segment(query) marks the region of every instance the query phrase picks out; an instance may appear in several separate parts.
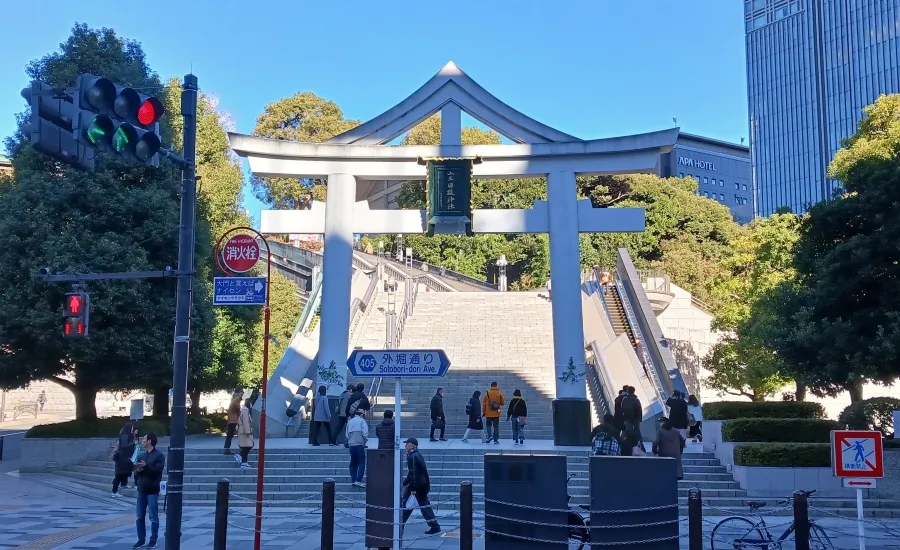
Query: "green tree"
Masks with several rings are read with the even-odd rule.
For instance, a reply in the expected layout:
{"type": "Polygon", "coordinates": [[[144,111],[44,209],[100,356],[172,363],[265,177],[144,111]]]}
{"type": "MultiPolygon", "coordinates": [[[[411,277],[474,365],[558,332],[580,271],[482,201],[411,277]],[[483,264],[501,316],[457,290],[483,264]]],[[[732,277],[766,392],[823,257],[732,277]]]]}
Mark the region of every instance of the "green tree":
{"type": "Polygon", "coordinates": [[[840,178],[845,192],[841,196],[813,207],[802,224],[794,264],[797,274],[796,280],[783,283],[767,302],[777,324],[765,333],[769,346],[779,354],[794,374],[808,383],[813,393],[834,395],[841,391],[848,391],[852,402],[862,401],[862,385],[868,380],[888,385],[900,376],[900,257],[896,244],[900,238],[900,221],[895,212],[900,201],[900,95],[881,97],[865,110],[857,133],[846,141],[829,168],[829,173],[840,178]]]}
{"type": "MultiPolygon", "coordinates": [[[[302,92],[267,105],[263,113],[258,117],[253,135],[267,138],[307,142],[322,142],[355,127],[361,123],[357,120],[346,120],[339,106],[332,101],[326,100],[310,92],[302,92]]],[[[252,185],[258,199],[277,209],[306,209],[312,200],[325,200],[325,181],[312,179],[280,178],[261,178],[253,176],[252,185]]]]}
{"type": "MultiPolygon", "coordinates": [[[[97,391],[157,387],[172,378],[171,357],[174,308],[174,281],[170,279],[89,282],[86,287],[92,299],[91,339],[79,341],[64,340],[61,335],[61,307],[67,286],[44,283],[37,275],[42,266],[69,273],[108,272],[158,270],[175,265],[180,181],[165,161],[160,169],[129,165],[116,158],[99,155],[94,172],[81,172],[41,154],[22,141],[21,130],[7,143],[15,169],[13,181],[0,196],[0,228],[8,239],[0,257],[0,274],[8,284],[0,291],[0,385],[14,388],[47,377],[74,392],[77,419],[96,418],[95,401],[97,391]]],[[[27,75],[56,87],[70,87],[79,73],[100,74],[120,83],[152,92],[160,88],[159,79],[148,67],[140,44],[118,37],[111,29],[94,30],[76,23],[69,38],[57,51],[27,65],[27,75]]],[[[202,369],[208,362],[213,322],[207,294],[198,291],[194,298],[192,363],[202,369]]],[[[203,260],[208,255],[209,225],[198,223],[198,273],[208,269],[203,260]]]]}
{"type": "Polygon", "coordinates": [[[749,339],[724,338],[714,346],[704,360],[704,367],[712,373],[704,381],[710,388],[722,394],[747,397],[752,401],[761,401],[781,390],[789,380],[781,372],[780,362],[770,350],[753,344],[748,345],[749,339]]]}

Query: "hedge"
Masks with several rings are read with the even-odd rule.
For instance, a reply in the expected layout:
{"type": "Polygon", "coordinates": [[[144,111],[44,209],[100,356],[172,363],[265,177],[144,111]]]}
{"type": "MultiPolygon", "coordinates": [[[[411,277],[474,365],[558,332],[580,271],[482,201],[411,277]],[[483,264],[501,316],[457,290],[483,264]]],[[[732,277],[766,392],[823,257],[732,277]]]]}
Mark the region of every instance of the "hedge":
{"type": "Polygon", "coordinates": [[[740,466],[763,467],[831,467],[831,448],[830,443],[741,443],[734,448],[734,464],[740,466]]]}
{"type": "Polygon", "coordinates": [[[900,449],[900,439],[895,438],[891,439],[883,439],[883,449],[900,449]]]}
{"type": "MultiPolygon", "coordinates": [[[[34,426],[26,432],[25,438],[116,438],[128,417],[108,417],[89,421],[78,420],[34,426]]],[[[140,435],[151,431],[160,437],[169,436],[169,421],[149,417],[138,421],[140,435]]],[[[190,435],[208,433],[214,423],[206,417],[188,415],[186,425],[186,433],[190,435]]]]}
{"type": "Polygon", "coordinates": [[[808,402],[784,401],[741,402],[723,401],[703,404],[703,416],[705,420],[726,420],[744,418],[788,418],[811,419],[821,419],[826,417],[824,409],[821,404],[808,402]]]}
{"type": "Polygon", "coordinates": [[[722,423],[722,440],[733,442],[770,442],[793,443],[826,443],[830,441],[830,431],[840,428],[836,421],[821,419],[787,418],[741,418],[727,420],[722,423]]]}

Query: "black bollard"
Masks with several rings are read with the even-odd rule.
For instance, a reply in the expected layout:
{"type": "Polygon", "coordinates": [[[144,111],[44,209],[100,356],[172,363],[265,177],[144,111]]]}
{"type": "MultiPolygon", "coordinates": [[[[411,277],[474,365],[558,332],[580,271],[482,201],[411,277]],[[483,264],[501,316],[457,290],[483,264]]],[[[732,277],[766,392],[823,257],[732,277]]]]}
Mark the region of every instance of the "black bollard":
{"type": "Polygon", "coordinates": [[[321,533],[321,539],[320,544],[321,550],[334,550],[334,531],[335,525],[334,521],[335,515],[335,481],[329,478],[324,481],[323,486],[321,510],[322,510],[321,533]]]}
{"type": "Polygon", "coordinates": [[[694,488],[689,491],[688,500],[688,504],[689,550],[703,550],[703,531],[702,508],[702,494],[699,488],[694,488]]]}
{"type": "Polygon", "coordinates": [[[217,482],[214,528],[214,542],[213,546],[214,550],[226,550],[227,544],[227,524],[229,505],[230,487],[230,483],[228,479],[223,478],[217,482]]]}
{"type": "Polygon", "coordinates": [[[468,481],[463,481],[460,486],[460,550],[473,550],[473,490],[472,483],[468,481]]]}
{"type": "Polygon", "coordinates": [[[793,494],[793,511],[795,531],[795,546],[796,550],[810,550],[810,531],[809,522],[808,495],[802,491],[797,490],[793,494]]]}

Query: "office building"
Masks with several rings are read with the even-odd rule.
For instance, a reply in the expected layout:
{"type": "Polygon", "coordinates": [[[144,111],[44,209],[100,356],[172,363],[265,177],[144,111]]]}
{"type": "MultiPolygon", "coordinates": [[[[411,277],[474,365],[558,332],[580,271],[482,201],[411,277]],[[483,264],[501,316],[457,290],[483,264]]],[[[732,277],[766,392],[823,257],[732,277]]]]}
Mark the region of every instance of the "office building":
{"type": "Polygon", "coordinates": [[[727,206],[738,223],[747,223],[753,219],[752,183],[751,176],[749,147],[681,132],[672,151],[661,156],[658,175],[665,177],[693,177],[699,181],[698,194],[717,201],[727,206]]]}
{"type": "Polygon", "coordinates": [[[827,167],[844,138],[854,133],[865,106],[874,102],[880,94],[900,93],[900,0],[745,0],[745,24],[751,157],[756,213],[766,217],[784,205],[799,213],[820,201],[830,198],[840,183],[826,178],[827,167]]]}

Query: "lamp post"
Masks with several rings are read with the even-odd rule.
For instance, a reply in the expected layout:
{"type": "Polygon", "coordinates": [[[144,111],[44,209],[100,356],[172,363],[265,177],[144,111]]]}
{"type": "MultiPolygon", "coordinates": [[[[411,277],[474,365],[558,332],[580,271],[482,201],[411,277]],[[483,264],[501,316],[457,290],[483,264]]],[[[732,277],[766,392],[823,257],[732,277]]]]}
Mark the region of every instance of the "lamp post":
{"type": "Polygon", "coordinates": [[[505,255],[501,255],[496,264],[498,267],[498,290],[502,292],[507,291],[507,274],[506,270],[508,265],[508,262],[505,255]]]}

